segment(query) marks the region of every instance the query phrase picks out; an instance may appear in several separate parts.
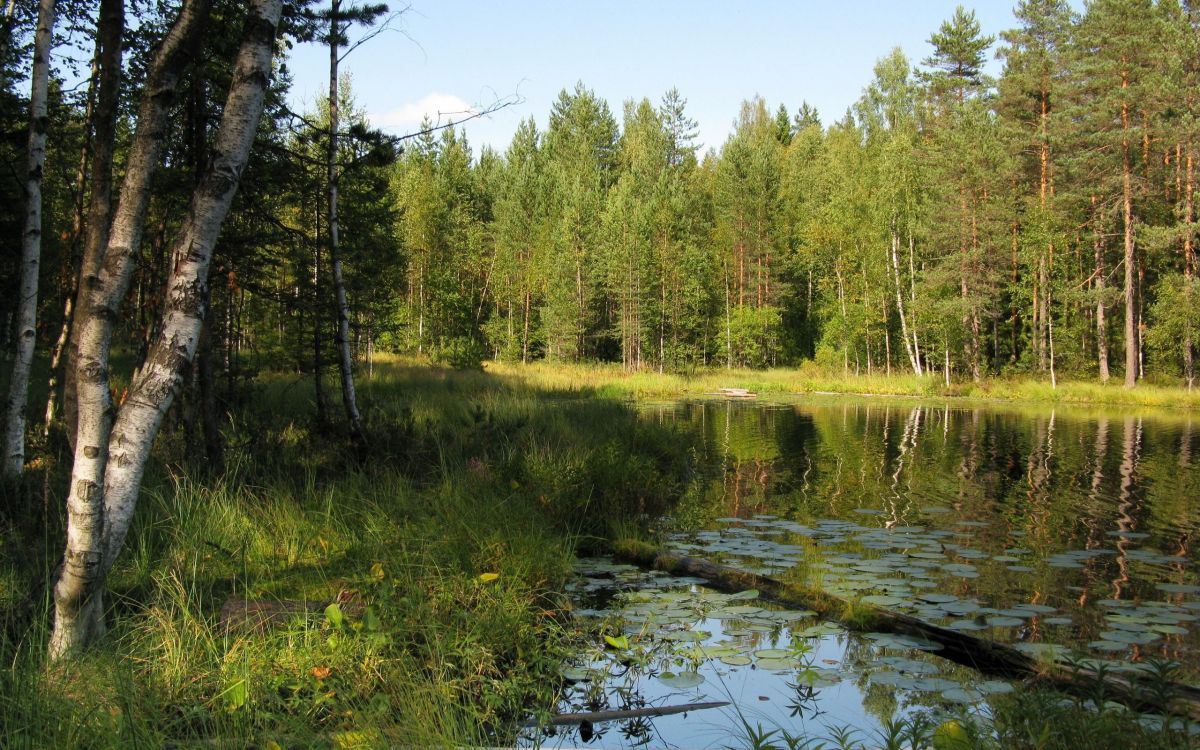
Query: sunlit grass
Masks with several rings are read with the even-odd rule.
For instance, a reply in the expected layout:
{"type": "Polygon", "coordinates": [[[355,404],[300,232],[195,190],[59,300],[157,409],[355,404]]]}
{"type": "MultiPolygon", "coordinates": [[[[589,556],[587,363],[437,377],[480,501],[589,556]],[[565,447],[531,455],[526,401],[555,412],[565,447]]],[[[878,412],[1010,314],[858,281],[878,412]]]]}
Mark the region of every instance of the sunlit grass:
{"type": "Polygon", "coordinates": [[[1195,410],[1200,409],[1200,390],[1147,383],[1128,389],[1115,380],[1107,384],[1067,379],[1052,387],[1047,378],[1012,376],[986,379],[980,382],[954,380],[948,388],[940,373],[920,377],[895,370],[892,374],[858,374],[827,370],[809,361],[797,368],[758,370],[713,368],[688,374],[625,371],[619,365],[587,363],[576,364],[487,362],[487,372],[521,379],[535,387],[629,398],[660,398],[693,397],[717,393],[722,388],[743,388],[760,395],[831,394],[895,396],[919,398],[953,398],[967,400],[1000,400],[1056,404],[1129,406],[1195,410]]]}
{"type": "Polygon", "coordinates": [[[553,705],[566,639],[560,590],[579,546],[600,547],[614,528],[630,528],[638,517],[664,513],[688,475],[688,441],[662,427],[640,422],[629,407],[610,399],[582,399],[574,392],[538,390],[516,379],[384,362],[363,383],[363,405],[372,440],[366,455],[353,455],[341,427],[314,422],[310,382],[279,374],[255,383],[249,408],[236,412],[226,427],[225,470],[218,475],[187,455],[182,430],[164,432],[124,551],[112,573],[108,598],[110,633],[98,648],[63,666],[43,662],[50,611],[37,580],[48,581],[61,548],[64,462],[47,462],[25,485],[4,490],[7,507],[27,509],[1,528],[0,577],[3,586],[0,692],[0,733],[7,747],[220,746],[234,739],[255,746],[486,746],[511,743],[520,716],[553,705]],[[309,614],[285,615],[280,627],[261,630],[227,629],[218,617],[229,597],[267,602],[312,602],[309,614]],[[338,598],[351,600],[340,625],[322,611],[338,598]],[[43,487],[49,487],[49,516],[41,517],[43,487]]]}

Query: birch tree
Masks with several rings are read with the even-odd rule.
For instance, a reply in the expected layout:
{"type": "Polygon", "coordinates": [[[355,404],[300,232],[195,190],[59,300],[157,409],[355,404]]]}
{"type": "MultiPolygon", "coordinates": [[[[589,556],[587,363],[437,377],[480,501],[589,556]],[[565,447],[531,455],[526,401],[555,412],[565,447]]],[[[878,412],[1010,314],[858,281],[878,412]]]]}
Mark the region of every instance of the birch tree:
{"type": "Polygon", "coordinates": [[[328,23],[328,33],[325,38],[329,51],[328,137],[327,144],[327,226],[337,317],[337,338],[342,398],[352,437],[356,444],[363,446],[366,442],[366,434],[358,407],[349,334],[349,308],[344,280],[339,238],[338,204],[339,78],[339,65],[343,57],[355,49],[363,40],[351,45],[345,31],[354,23],[369,25],[379,16],[387,12],[387,5],[343,6],[339,0],[332,0],[329,10],[321,14],[328,23]],[[343,54],[342,47],[350,47],[343,54]]]}
{"type": "Polygon", "coordinates": [[[40,0],[35,38],[32,70],[27,168],[25,183],[26,211],[21,243],[20,281],[17,312],[17,348],[10,379],[6,407],[3,464],[3,474],[10,478],[18,477],[23,471],[25,452],[25,432],[28,388],[36,340],[36,320],[42,232],[42,185],[45,160],[48,118],[47,114],[50,50],[52,45],[55,10],[55,0],[40,0]]]}
{"type": "Polygon", "coordinates": [[[209,161],[193,193],[191,205],[171,245],[172,269],[159,325],[145,361],[118,408],[109,392],[108,369],[113,327],[130,282],[145,219],[150,184],[166,135],[167,108],[187,59],[188,44],[204,29],[210,7],[206,0],[185,0],[179,15],[161,43],[148,75],[127,167],[104,258],[96,277],[87,279],[88,293],[80,330],[78,367],[79,427],[69,496],[66,553],[54,591],[55,619],[48,651],[53,660],[73,654],[104,633],[102,594],[108,572],[122,546],[131,521],[151,447],[197,349],[204,315],[209,266],[218,234],[238,186],[262,114],[283,0],[254,0],[248,13],[231,85],[209,161]]]}
{"type": "Polygon", "coordinates": [[[74,371],[77,363],[77,350],[72,330],[73,318],[83,304],[86,289],[79,281],[96,273],[106,245],[112,206],[112,176],[122,71],[122,42],[125,27],[124,0],[101,0],[97,27],[96,82],[96,101],[90,124],[92,133],[89,198],[82,256],[79,263],[75,293],[66,301],[62,332],[55,352],[45,418],[47,431],[55,415],[57,370],[60,358],[66,357],[63,372],[63,402],[66,418],[68,439],[74,444],[77,409],[74,371]]]}

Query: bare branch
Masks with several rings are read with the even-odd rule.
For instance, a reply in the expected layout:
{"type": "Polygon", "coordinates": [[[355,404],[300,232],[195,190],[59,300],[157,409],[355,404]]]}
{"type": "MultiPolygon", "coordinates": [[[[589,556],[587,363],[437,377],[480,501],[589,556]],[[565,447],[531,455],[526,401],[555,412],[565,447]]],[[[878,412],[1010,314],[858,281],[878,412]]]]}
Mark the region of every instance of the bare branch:
{"type": "Polygon", "coordinates": [[[337,58],[339,63],[361,46],[383,33],[389,31],[395,31],[402,34],[411,40],[411,37],[401,29],[392,28],[392,23],[397,20],[405,13],[410,10],[411,4],[397,11],[388,14],[384,20],[380,24],[369,31],[356,41],[350,44],[342,54],[337,58]]]}

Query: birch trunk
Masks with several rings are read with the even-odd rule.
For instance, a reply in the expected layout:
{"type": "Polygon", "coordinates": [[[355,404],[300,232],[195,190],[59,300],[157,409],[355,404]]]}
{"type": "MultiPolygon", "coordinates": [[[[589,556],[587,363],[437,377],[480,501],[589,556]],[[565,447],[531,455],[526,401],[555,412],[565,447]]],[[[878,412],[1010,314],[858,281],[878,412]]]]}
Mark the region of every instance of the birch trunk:
{"type": "MultiPolygon", "coordinates": [[[[85,107],[83,137],[73,186],[72,209],[72,226],[70,237],[69,251],[73,261],[79,253],[84,240],[86,206],[85,195],[89,168],[91,161],[95,127],[97,90],[99,77],[101,49],[98,43],[93,55],[85,107]]],[[[48,438],[57,413],[59,385],[63,375],[64,357],[69,340],[74,311],[75,300],[79,289],[79,261],[75,259],[71,286],[64,296],[64,304],[62,324],[51,353],[50,370],[47,387],[47,398],[42,433],[44,438],[48,438]]]]}
{"type": "Polygon", "coordinates": [[[333,0],[330,15],[329,52],[330,56],[329,81],[329,136],[327,160],[328,198],[328,232],[337,317],[337,344],[339,352],[339,366],[343,404],[349,424],[352,438],[360,448],[366,445],[366,434],[358,408],[353,372],[353,363],[349,339],[349,308],[344,285],[339,243],[338,206],[338,177],[337,164],[339,119],[338,106],[338,56],[340,33],[338,26],[340,1],[333,0]]]}
{"type": "Polygon", "coordinates": [[[904,306],[898,258],[899,235],[893,231],[890,255],[894,278],[896,299],[902,332],[902,338],[914,373],[918,376],[922,375],[922,369],[917,355],[912,345],[915,340],[915,329],[912,342],[909,338],[909,328],[904,306]]]}
{"type": "Polygon", "coordinates": [[[36,340],[36,320],[42,227],[42,182],[46,151],[48,83],[50,50],[52,43],[55,9],[55,0],[40,0],[35,38],[32,70],[27,170],[25,183],[26,213],[21,241],[20,282],[18,294],[16,355],[13,363],[6,405],[3,464],[3,474],[10,478],[19,477],[23,471],[25,452],[25,432],[29,382],[36,340]]]}
{"type": "MultiPolygon", "coordinates": [[[[86,234],[73,306],[74,316],[82,317],[88,290],[85,281],[97,274],[107,246],[112,212],[112,172],[122,72],[122,42],[125,26],[123,0],[101,0],[97,41],[99,48],[97,98],[94,123],[94,140],[86,234]]],[[[76,441],[78,411],[76,377],[78,362],[78,343],[73,324],[66,343],[66,364],[63,376],[63,412],[66,419],[66,434],[73,447],[76,441]]]]}
{"type": "Polygon", "coordinates": [[[283,0],[256,0],[248,17],[211,159],[193,195],[192,204],[172,245],[172,266],[160,324],[145,361],[109,429],[112,404],[108,394],[107,368],[112,326],[132,275],[134,254],[144,221],[150,179],[165,136],[165,111],[186,60],[187,41],[202,28],[210,6],[205,0],[187,0],[157,54],[148,79],[125,181],[104,262],[91,288],[80,343],[79,387],[80,395],[79,430],[68,509],[67,545],[61,574],[55,588],[55,620],[48,653],[53,660],[73,654],[102,632],[100,600],[104,582],[128,531],[151,446],[197,348],[203,319],[209,266],[217,236],[235,193],[255,135],[271,73],[271,58],[283,0]]]}

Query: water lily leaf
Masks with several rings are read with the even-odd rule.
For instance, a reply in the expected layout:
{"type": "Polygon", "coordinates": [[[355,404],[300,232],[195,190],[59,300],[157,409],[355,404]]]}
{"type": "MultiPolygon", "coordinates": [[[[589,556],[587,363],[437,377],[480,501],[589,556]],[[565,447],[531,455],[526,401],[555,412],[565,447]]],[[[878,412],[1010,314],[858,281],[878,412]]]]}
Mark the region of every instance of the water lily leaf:
{"type": "Polygon", "coordinates": [[[770,619],[781,622],[793,622],[814,617],[817,613],[810,610],[781,610],[777,611],[767,611],[762,614],[770,617],[770,619]]]}
{"type": "Polygon", "coordinates": [[[1038,614],[1048,614],[1056,612],[1057,608],[1041,604],[1025,603],[1014,605],[1011,609],[1014,611],[1022,610],[1038,614]]]}
{"type": "Polygon", "coordinates": [[[1013,646],[1018,650],[1036,657],[1043,657],[1055,659],[1067,656],[1070,652],[1068,648],[1060,644],[1039,642],[1031,643],[1018,643],[1013,646]]]}
{"type": "Polygon", "coordinates": [[[761,659],[781,659],[791,656],[791,652],[786,649],[762,649],[753,652],[755,657],[761,659]]]}
{"type": "Polygon", "coordinates": [[[899,672],[888,670],[882,670],[870,674],[869,678],[872,684],[895,686],[904,678],[899,672]]]}
{"type": "Polygon", "coordinates": [[[757,599],[759,596],[759,591],[755,589],[751,589],[733,594],[726,598],[730,601],[740,601],[757,599]]]}
{"type": "Polygon", "coordinates": [[[997,680],[990,680],[974,684],[974,689],[986,695],[1010,693],[1014,691],[1014,686],[1010,683],[997,680]]]}
{"type": "Polygon", "coordinates": [[[759,669],[769,671],[780,671],[791,670],[797,668],[797,663],[794,659],[786,658],[765,658],[756,660],[756,665],[759,669]]]}
{"type": "Polygon", "coordinates": [[[669,687],[682,690],[694,688],[705,682],[705,677],[697,672],[693,671],[688,671],[679,673],[665,672],[658,675],[657,679],[661,682],[669,687]]]}
{"type": "Polygon", "coordinates": [[[1150,629],[1155,632],[1172,635],[1185,635],[1190,631],[1186,628],[1178,625],[1166,624],[1154,624],[1150,629]]]}
{"type": "Polygon", "coordinates": [[[560,675],[569,682],[579,682],[591,680],[599,675],[595,670],[577,666],[564,666],[559,669],[560,675]]]}
{"type": "Polygon", "coordinates": [[[973,703],[983,699],[983,695],[980,691],[964,688],[951,688],[941,692],[941,696],[946,700],[958,703],[973,703]]]}
{"type": "Polygon", "coordinates": [[[939,692],[957,687],[958,683],[953,680],[937,677],[927,677],[912,680],[910,684],[912,685],[911,689],[926,692],[939,692]]]}
{"type": "Polygon", "coordinates": [[[861,601],[865,603],[882,607],[890,607],[905,603],[907,600],[901,597],[888,595],[872,595],[863,598],[861,601]]]}
{"type": "Polygon", "coordinates": [[[958,597],[951,595],[938,593],[918,594],[918,598],[924,601],[932,603],[948,603],[958,601],[958,597]]]}
{"type": "Polygon", "coordinates": [[[710,615],[717,619],[730,619],[743,618],[750,615],[756,615],[764,611],[761,607],[757,607],[749,605],[741,605],[739,606],[722,607],[712,611],[710,615]]]}
{"type": "Polygon", "coordinates": [[[1156,589],[1169,593],[1188,594],[1200,594],[1200,585],[1193,585],[1169,583],[1158,583],[1156,589]]]}
{"type": "Polygon", "coordinates": [[[742,655],[730,655],[728,656],[722,656],[719,660],[723,663],[732,666],[744,666],[752,664],[752,658],[742,655]]]}
{"type": "Polygon", "coordinates": [[[1099,633],[1099,640],[1118,643],[1144,645],[1160,639],[1161,635],[1157,633],[1144,631],[1139,633],[1121,630],[1110,630],[1099,633]]]}

